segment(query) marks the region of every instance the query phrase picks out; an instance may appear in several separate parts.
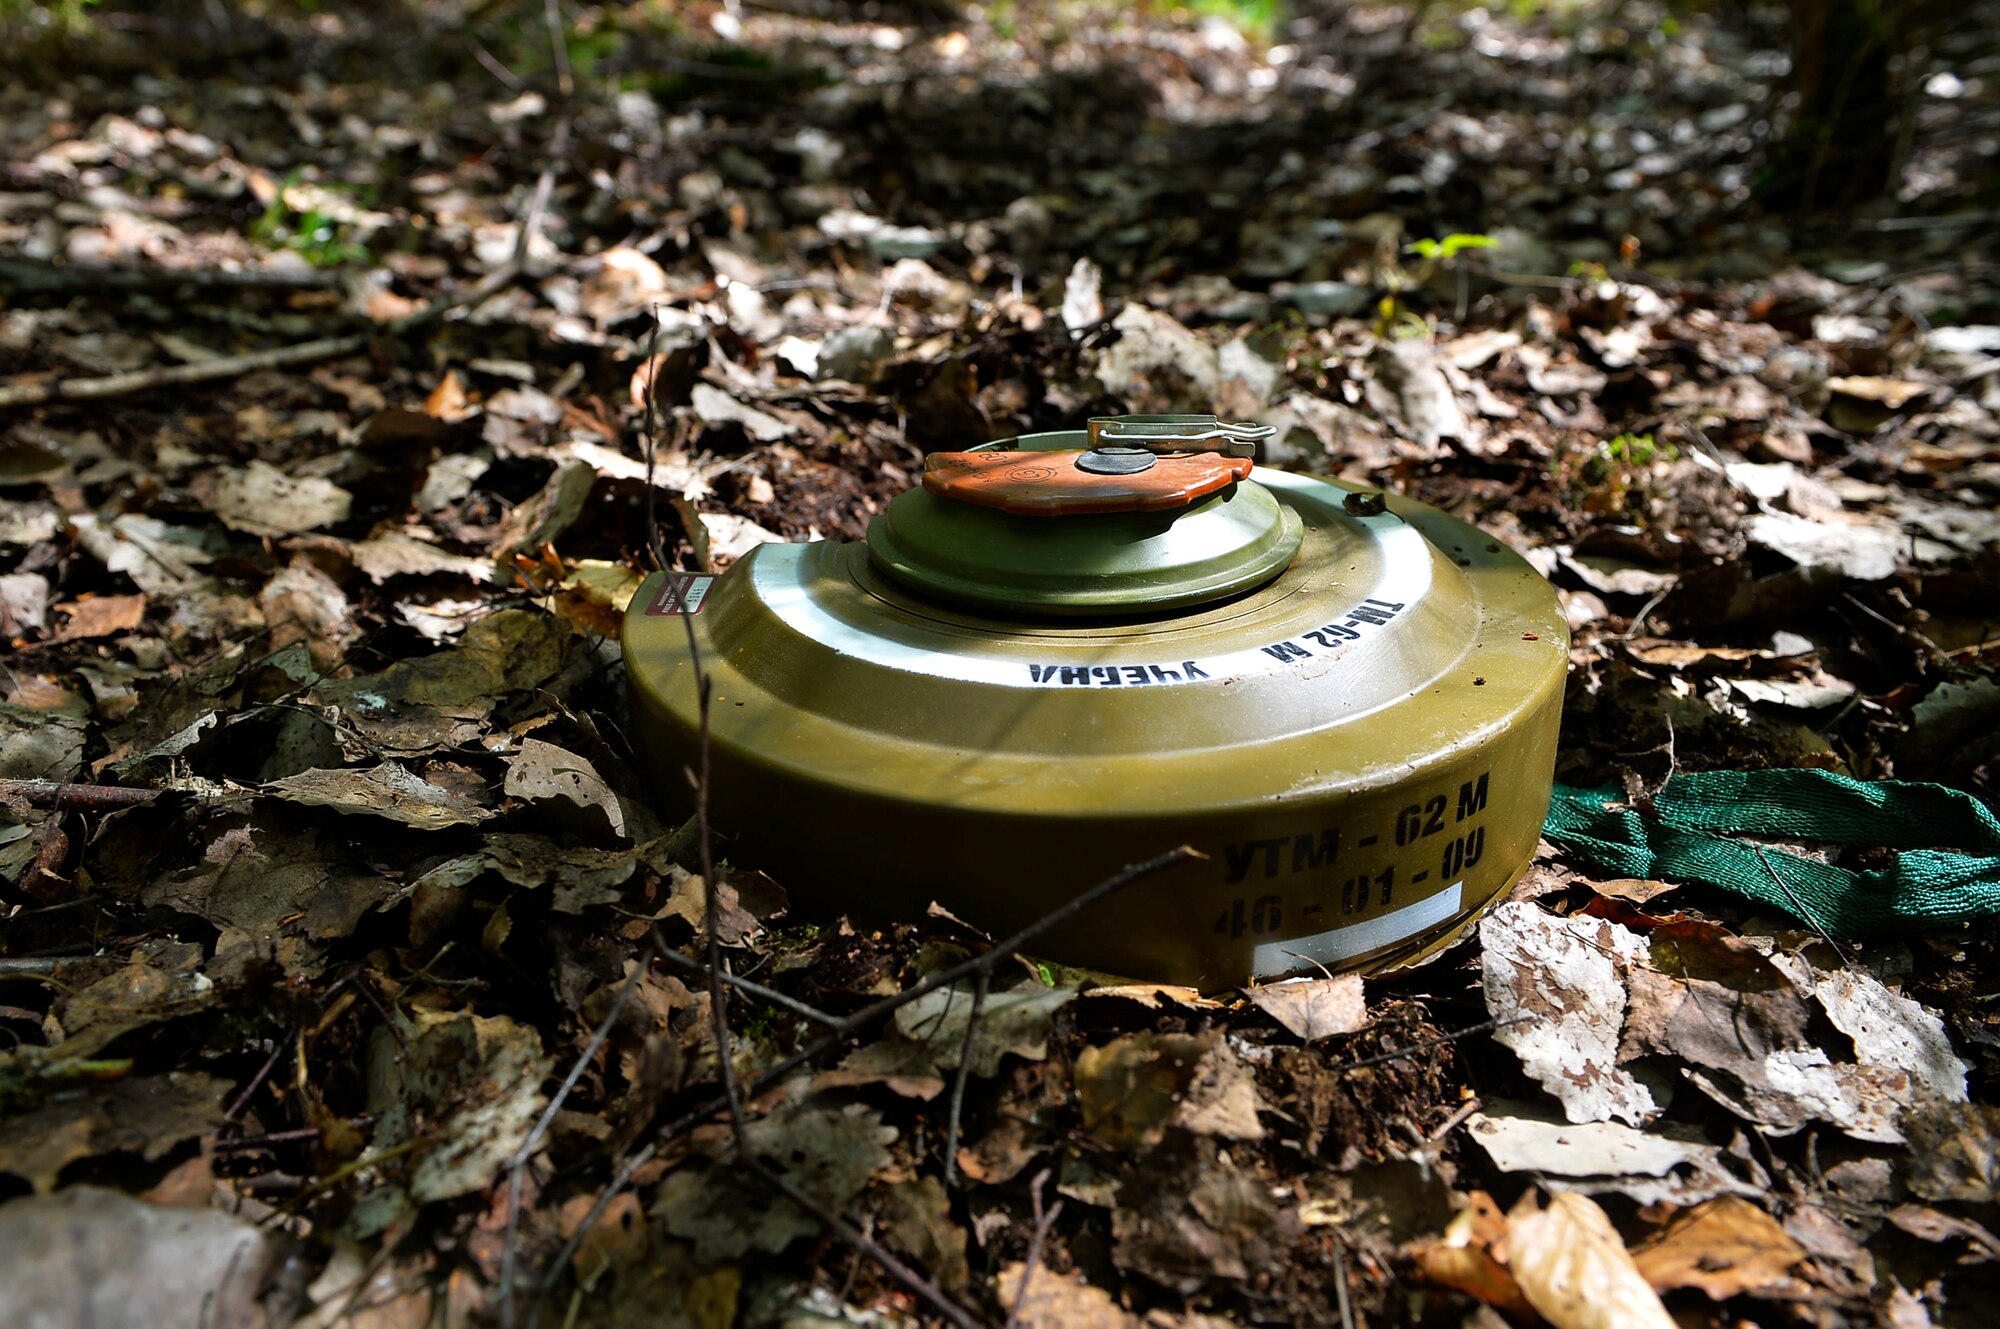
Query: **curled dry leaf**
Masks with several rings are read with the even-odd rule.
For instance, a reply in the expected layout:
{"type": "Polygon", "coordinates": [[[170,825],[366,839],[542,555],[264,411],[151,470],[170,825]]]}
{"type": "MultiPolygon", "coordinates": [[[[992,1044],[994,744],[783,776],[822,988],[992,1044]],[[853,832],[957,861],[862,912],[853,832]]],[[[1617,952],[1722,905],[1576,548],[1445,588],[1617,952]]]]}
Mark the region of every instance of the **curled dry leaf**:
{"type": "Polygon", "coordinates": [[[521,800],[586,839],[619,842],[628,839],[625,816],[615,794],[587,760],[552,744],[530,737],[509,763],[502,790],[508,797],[521,800]]]}
{"type": "Polygon", "coordinates": [[[137,628],[143,620],[146,603],[144,594],[104,596],[84,596],[72,602],[55,606],[55,612],[64,618],[63,624],[51,639],[51,643],[107,637],[137,628]]]}
{"type": "Polygon", "coordinates": [[[274,537],[304,533],[345,520],[352,506],[352,495],[332,482],[316,477],[295,478],[259,459],[242,470],[224,470],[214,483],[212,506],[216,516],[228,527],[254,535],[274,537]]]}
{"type": "Polygon", "coordinates": [[[1461,1291],[1518,1319],[1526,1319],[1534,1313],[1513,1276],[1495,1251],[1507,1235],[1507,1219],[1485,1191],[1475,1191],[1438,1239],[1417,1245],[1409,1252],[1421,1274],[1431,1282],[1461,1291]]]}
{"type": "Polygon", "coordinates": [[[396,762],[385,762],[369,770],[309,770],[266,785],[268,793],[290,802],[330,808],[341,813],[378,816],[427,831],[482,822],[493,814],[450,790],[429,783],[396,762]]]}
{"type": "Polygon", "coordinates": [[[1546,1210],[1537,1206],[1532,1191],[1508,1215],[1507,1245],[1509,1269],[1530,1305],[1556,1329],[1676,1329],[1675,1322],[1634,1262],[1623,1241],[1602,1209],[1588,1198],[1567,1192],[1553,1195],[1546,1210]]]}

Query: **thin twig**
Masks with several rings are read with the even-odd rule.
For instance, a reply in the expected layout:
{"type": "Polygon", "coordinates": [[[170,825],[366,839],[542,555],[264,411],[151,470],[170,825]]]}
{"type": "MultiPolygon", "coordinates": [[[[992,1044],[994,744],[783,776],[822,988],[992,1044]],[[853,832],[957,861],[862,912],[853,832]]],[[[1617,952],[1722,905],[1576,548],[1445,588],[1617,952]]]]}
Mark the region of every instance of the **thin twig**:
{"type": "Polygon", "coordinates": [[[184,386],[238,377],[261,370],[294,367],[358,352],[368,344],[366,336],[356,335],[322,339],[235,356],[96,377],[59,379],[0,385],[0,409],[59,401],[100,400],[167,386],[184,386]]]}
{"type": "Polygon", "coordinates": [[[223,1120],[232,1123],[244,1112],[253,1096],[268,1078],[286,1049],[296,1039],[296,1029],[281,1039],[274,1039],[271,1053],[261,1068],[227,1108],[223,1120]]]}
{"type": "Polygon", "coordinates": [[[656,507],[657,493],[654,482],[657,444],[656,411],[657,376],[659,371],[658,346],[660,331],[660,306],[652,306],[653,327],[648,347],[644,421],[646,466],[645,489],[645,512],[649,547],[656,570],[666,571],[666,560],[659,534],[656,507]]]}
{"type": "Polygon", "coordinates": [[[91,958],[87,955],[63,957],[0,957],[0,976],[13,975],[45,976],[52,974],[62,965],[74,963],[91,958]]]}
{"type": "Polygon", "coordinates": [[[1031,1181],[1031,1202],[1034,1225],[1012,1308],[1005,1323],[1005,1329],[1015,1329],[1026,1305],[1034,1274],[1042,1258],[1048,1235],[1066,1203],[1060,1199],[1045,1211],[1043,1205],[1043,1189],[1050,1175],[1049,1168],[1042,1168],[1031,1181]]]}
{"type": "Polygon", "coordinates": [[[874,1261],[951,1323],[963,1329],[978,1329],[978,1321],[925,1276],[902,1262],[873,1239],[847,1222],[831,1209],[798,1187],[752,1154],[744,1153],[741,1159],[755,1175],[815,1218],[830,1232],[874,1261]]]}
{"type": "Polygon", "coordinates": [[[518,275],[526,275],[530,270],[532,238],[539,232],[552,192],[557,170],[565,155],[571,130],[571,118],[566,108],[559,118],[551,139],[548,159],[539,175],[526,213],[523,218],[510,262],[505,266],[518,275]]]}
{"type": "Polygon", "coordinates": [[[1335,1268],[1335,1288],[1342,1329],[1354,1329],[1354,1321],[1349,1298],[1347,1274],[1343,1246],[1337,1237],[1333,1244],[1333,1252],[1335,1268]]]}
{"type": "Polygon", "coordinates": [[[575,1059],[567,1076],[509,1162],[509,1182],[500,1292],[501,1320],[508,1329],[514,1325],[514,1277],[518,1253],[518,1225],[527,1162],[596,1053],[604,1044],[647,966],[636,962],[619,987],[609,1010],[596,1028],[588,1043],[575,1059]]]}
{"type": "Polygon", "coordinates": [[[565,101],[573,94],[574,86],[569,56],[559,8],[559,0],[545,0],[544,16],[548,29],[559,90],[565,101]]]}
{"type": "Polygon", "coordinates": [[[947,1190],[955,1184],[955,1164],[961,1125],[963,1101],[969,1075],[976,1032],[990,984],[990,971],[981,971],[976,975],[972,1004],[953,1082],[949,1106],[947,1133],[945,1144],[942,1183],[947,1190]]]}
{"type": "Polygon", "coordinates": [[[1531,1021],[1535,1016],[1524,1014],[1502,1019],[1496,1018],[1450,1032],[1439,1037],[1414,1043],[1398,1050],[1338,1065],[1335,1070],[1350,1071],[1379,1065],[1402,1059],[1421,1051],[1451,1043],[1472,1035],[1531,1021]]]}
{"type": "MultiPolygon", "coordinates": [[[[1190,861],[1204,860],[1207,856],[1185,845],[1154,858],[1127,867],[999,943],[989,951],[940,972],[897,995],[883,999],[837,1021],[827,1035],[782,1060],[749,1082],[748,1091],[753,1096],[799,1067],[841,1044],[848,1036],[930,992],[978,972],[991,972],[1039,935],[1139,881],[1190,861]]],[[[552,1262],[538,1291],[537,1313],[571,1257],[620,1191],[663,1145],[727,1106],[725,1098],[711,1098],[690,1112],[661,1128],[654,1140],[623,1163],[552,1262]]]]}
{"type": "Polygon", "coordinates": [[[48,294],[147,291],[180,287],[290,290],[339,288],[344,277],[337,271],[308,268],[181,268],[139,267],[87,264],[49,264],[0,257],[0,281],[17,293],[48,294]]]}
{"type": "MultiPolygon", "coordinates": [[[[677,598],[696,693],[698,713],[697,765],[691,773],[695,796],[698,849],[704,897],[704,923],[712,1031],[716,1046],[721,1087],[738,1153],[749,1155],[744,1119],[733,1066],[733,1054],[727,1015],[727,996],[722,979],[723,961],[719,924],[719,884],[714,862],[709,806],[711,734],[711,678],[705,670],[686,588],[677,598]]],[[[654,445],[652,400],[657,368],[648,383],[648,494],[652,492],[650,459],[654,445]]],[[[549,0],[552,15],[555,0],[549,0]]]]}
{"type": "MultiPolygon", "coordinates": [[[[240,1151],[283,1143],[298,1142],[316,1139],[322,1135],[324,1128],[319,1126],[305,1127],[253,1136],[216,1140],[211,1147],[215,1153],[240,1151]]],[[[374,1120],[372,1116],[365,1115],[348,1120],[348,1124],[357,1127],[368,1125],[374,1120]]]]}
{"type": "MultiPolygon", "coordinates": [[[[751,1081],[747,1088],[753,1096],[808,1062],[839,1045],[846,1038],[929,993],[977,973],[990,972],[1025,949],[1034,938],[1136,882],[1182,864],[1207,857],[1190,846],[1181,846],[1167,853],[1123,869],[983,953],[934,974],[910,988],[866,1006],[840,1020],[827,1035],[778,1062],[751,1081]]],[[[661,1139],[671,1139],[703,1121],[726,1105],[720,1098],[712,1098],[661,1130],[661,1139]]]]}
{"type": "Polygon", "coordinates": [[[1812,911],[1808,909],[1793,890],[1790,884],[1779,874],[1766,855],[1763,845],[1751,843],[1750,846],[1768,873],[1784,893],[1800,917],[1809,924],[1822,941],[1831,949],[1844,967],[1850,966],[1849,957],[1831,936],[1812,911]]]}
{"type": "MultiPolygon", "coordinates": [[[[841,1023],[839,1018],[796,998],[739,976],[725,970],[721,976],[724,982],[750,996],[788,1010],[806,1019],[822,1025],[833,1026],[841,1023]]],[[[655,950],[662,960],[685,971],[707,977],[710,971],[706,965],[680,952],[667,943],[663,934],[656,926],[653,930],[655,950]]]]}

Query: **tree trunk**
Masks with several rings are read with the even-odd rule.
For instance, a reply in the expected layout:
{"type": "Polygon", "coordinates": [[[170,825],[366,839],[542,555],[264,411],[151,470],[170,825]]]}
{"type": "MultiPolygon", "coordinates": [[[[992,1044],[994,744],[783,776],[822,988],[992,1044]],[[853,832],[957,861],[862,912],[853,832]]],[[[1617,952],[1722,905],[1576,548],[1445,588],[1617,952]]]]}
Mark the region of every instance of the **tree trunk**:
{"type": "Polygon", "coordinates": [[[1793,64],[1788,86],[1795,103],[1774,152],[1761,192],[1774,207],[1806,209],[1850,205],[1878,196],[1892,188],[1899,169],[1900,128],[1914,90],[1914,70],[1897,67],[1897,56],[1925,48],[1932,0],[1791,0],[1793,64]]]}

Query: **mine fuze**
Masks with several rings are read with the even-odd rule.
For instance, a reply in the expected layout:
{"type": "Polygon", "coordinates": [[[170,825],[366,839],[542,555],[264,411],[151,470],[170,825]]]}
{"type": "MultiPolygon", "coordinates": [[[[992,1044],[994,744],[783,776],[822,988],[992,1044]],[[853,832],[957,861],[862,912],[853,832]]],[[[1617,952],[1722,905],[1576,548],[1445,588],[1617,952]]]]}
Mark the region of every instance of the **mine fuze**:
{"type": "Polygon", "coordinates": [[[1422,504],[1345,483],[1253,465],[1255,444],[1271,430],[1198,416],[1123,416],[928,457],[921,486],[895,498],[860,543],[764,544],[719,575],[655,574],[632,602],[623,631],[637,732],[670,813],[691,810],[700,713],[689,629],[712,686],[710,806],[718,859],[771,871],[801,904],[870,921],[919,918],[932,901],[997,936],[1034,921],[1121,868],[1186,843],[1207,856],[1137,883],[1042,937],[1035,949],[1052,959],[1109,973],[1218,989],[1286,975],[1394,967],[1439,949],[1503,894],[1532,857],[1550,796],[1569,632],[1552,587],[1519,557],[1473,527],[1422,504]]]}

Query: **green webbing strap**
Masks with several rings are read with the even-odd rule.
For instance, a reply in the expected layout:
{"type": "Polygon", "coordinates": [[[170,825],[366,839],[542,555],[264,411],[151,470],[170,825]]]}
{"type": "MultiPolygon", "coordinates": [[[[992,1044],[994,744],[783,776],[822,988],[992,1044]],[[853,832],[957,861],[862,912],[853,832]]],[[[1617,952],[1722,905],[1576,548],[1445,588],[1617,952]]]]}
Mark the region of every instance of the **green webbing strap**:
{"type": "Polygon", "coordinates": [[[1743,771],[1674,775],[1644,814],[1626,805],[1623,792],[1613,785],[1582,790],[1557,784],[1545,829],[1546,837],[1607,873],[1720,886],[1797,917],[1836,938],[1856,940],[1953,924],[2000,913],[2000,819],[1968,793],[1935,784],[1861,781],[1817,769],[1743,771]],[[1734,838],[1741,835],[1900,850],[1888,866],[1860,872],[1827,864],[1782,849],[1734,838]]]}

